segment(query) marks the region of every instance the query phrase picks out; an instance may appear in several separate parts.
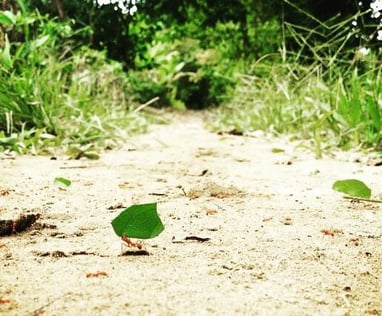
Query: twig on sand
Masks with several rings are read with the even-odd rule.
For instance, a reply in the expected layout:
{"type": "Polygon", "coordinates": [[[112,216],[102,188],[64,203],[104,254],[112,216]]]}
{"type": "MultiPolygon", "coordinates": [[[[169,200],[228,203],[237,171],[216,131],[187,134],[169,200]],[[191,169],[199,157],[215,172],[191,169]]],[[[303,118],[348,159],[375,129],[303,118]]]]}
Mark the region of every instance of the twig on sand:
{"type": "Polygon", "coordinates": [[[35,316],[39,316],[45,313],[45,308],[54,303],[54,302],[58,300],[58,298],[56,298],[51,301],[43,305],[37,309],[32,312],[31,315],[35,316]]]}
{"type": "Polygon", "coordinates": [[[348,199],[355,201],[364,201],[374,203],[382,203],[382,200],[369,199],[365,198],[361,198],[348,196],[344,196],[343,198],[348,199]]]}

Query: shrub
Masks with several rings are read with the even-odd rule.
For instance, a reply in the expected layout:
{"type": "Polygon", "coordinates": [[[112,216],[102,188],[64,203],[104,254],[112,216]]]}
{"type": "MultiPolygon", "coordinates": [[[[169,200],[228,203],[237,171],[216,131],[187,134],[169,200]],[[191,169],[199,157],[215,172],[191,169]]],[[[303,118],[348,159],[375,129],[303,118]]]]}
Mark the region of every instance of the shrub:
{"type": "Polygon", "coordinates": [[[211,105],[220,104],[224,99],[227,93],[229,85],[232,85],[232,81],[219,72],[225,68],[220,65],[222,60],[217,50],[213,49],[204,49],[200,47],[200,41],[190,38],[186,38],[181,40],[169,38],[167,34],[167,30],[162,30],[157,32],[152,43],[147,46],[147,49],[136,62],[137,71],[130,71],[129,76],[132,87],[137,101],[141,102],[145,102],[159,95],[160,99],[157,105],[161,106],[170,105],[176,108],[185,108],[198,109],[205,108],[211,105]]]}

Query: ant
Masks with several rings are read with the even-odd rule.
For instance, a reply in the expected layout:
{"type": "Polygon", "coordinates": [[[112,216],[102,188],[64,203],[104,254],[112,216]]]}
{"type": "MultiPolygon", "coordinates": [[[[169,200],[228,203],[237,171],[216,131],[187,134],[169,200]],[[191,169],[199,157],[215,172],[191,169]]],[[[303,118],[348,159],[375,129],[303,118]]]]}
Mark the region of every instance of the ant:
{"type": "Polygon", "coordinates": [[[121,239],[125,242],[127,246],[132,248],[136,248],[140,250],[142,249],[142,243],[140,241],[134,242],[129,238],[125,236],[122,236],[121,239]]]}
{"type": "Polygon", "coordinates": [[[12,221],[12,234],[16,234],[17,233],[16,229],[17,227],[16,226],[18,225],[18,221],[16,220],[14,221],[12,221]]]}

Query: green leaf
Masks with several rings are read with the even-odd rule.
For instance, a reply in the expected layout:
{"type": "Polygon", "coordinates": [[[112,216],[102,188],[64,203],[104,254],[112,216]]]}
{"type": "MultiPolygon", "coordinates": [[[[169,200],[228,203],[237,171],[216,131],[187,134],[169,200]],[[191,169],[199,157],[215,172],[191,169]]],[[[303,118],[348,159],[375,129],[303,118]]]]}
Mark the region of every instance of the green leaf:
{"type": "Polygon", "coordinates": [[[149,204],[133,205],[121,212],[111,223],[116,234],[121,237],[138,238],[143,239],[147,239],[155,237],[161,233],[165,229],[157,213],[157,203],[151,203],[149,204]]]}
{"type": "Polygon", "coordinates": [[[0,11],[0,24],[5,25],[14,24],[16,23],[16,19],[14,14],[10,11],[0,11]]]}
{"type": "Polygon", "coordinates": [[[50,38],[49,34],[44,36],[40,37],[33,41],[32,43],[32,47],[34,48],[38,48],[44,45],[50,38]]]}
{"type": "Polygon", "coordinates": [[[12,63],[12,59],[10,53],[10,45],[7,34],[5,34],[5,42],[4,47],[2,51],[0,49],[0,61],[3,67],[8,70],[11,67],[12,63]]]}
{"type": "Polygon", "coordinates": [[[65,187],[65,188],[70,186],[71,185],[71,181],[67,179],[60,177],[56,177],[54,180],[54,184],[60,187],[65,187]]]}
{"type": "Polygon", "coordinates": [[[361,181],[356,179],[348,179],[344,180],[339,180],[334,183],[332,187],[332,189],[346,194],[352,197],[355,197],[369,199],[371,196],[371,189],[365,184],[361,181]]]}
{"type": "Polygon", "coordinates": [[[274,153],[281,153],[285,152],[285,150],[280,148],[272,148],[271,152],[274,153]]]}

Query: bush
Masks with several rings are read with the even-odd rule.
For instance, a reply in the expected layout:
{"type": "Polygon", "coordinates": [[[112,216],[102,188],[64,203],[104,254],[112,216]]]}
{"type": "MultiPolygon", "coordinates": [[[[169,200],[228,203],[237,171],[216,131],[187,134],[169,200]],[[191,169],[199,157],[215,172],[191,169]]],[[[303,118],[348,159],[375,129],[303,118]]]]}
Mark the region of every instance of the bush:
{"type": "Polygon", "coordinates": [[[161,99],[156,104],[162,106],[170,105],[176,108],[182,108],[199,109],[222,103],[228,92],[229,87],[233,84],[231,79],[221,74],[225,69],[222,63],[222,59],[218,51],[214,49],[204,49],[200,47],[200,41],[190,38],[186,38],[181,40],[177,39],[169,38],[167,30],[162,30],[157,32],[152,42],[147,46],[147,50],[136,60],[136,71],[130,71],[129,76],[133,91],[137,101],[141,102],[145,102],[157,96],[161,99]]]}

